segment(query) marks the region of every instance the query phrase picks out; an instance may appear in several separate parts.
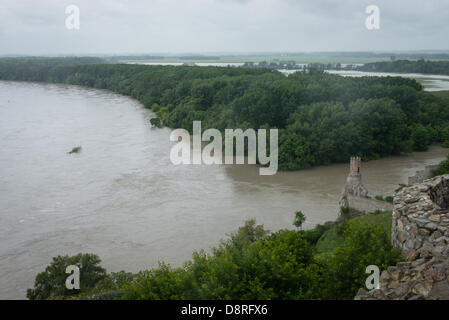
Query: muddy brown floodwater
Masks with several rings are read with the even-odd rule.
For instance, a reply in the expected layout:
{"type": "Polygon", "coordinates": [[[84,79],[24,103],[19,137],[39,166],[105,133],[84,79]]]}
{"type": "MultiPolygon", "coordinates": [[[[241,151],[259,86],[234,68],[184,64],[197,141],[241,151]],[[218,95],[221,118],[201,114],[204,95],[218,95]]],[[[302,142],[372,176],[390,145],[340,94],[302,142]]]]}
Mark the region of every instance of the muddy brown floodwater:
{"type": "MultiPolygon", "coordinates": [[[[134,100],[106,91],[73,86],[0,81],[0,299],[24,299],[26,289],[32,287],[35,275],[44,269],[54,256],[85,252],[98,253],[108,271],[136,271],[157,265],[159,259],[177,266],[191,257],[192,250],[211,247],[252,217],[271,231],[291,227],[295,210],[302,210],[307,217],[306,228],[337,217],[338,200],[348,169],[348,165],[334,165],[295,172],[279,172],[274,176],[258,176],[258,167],[245,165],[223,166],[173,166],[169,159],[169,128],[152,129],[149,124],[151,113],[134,100]],[[79,154],[66,154],[75,146],[83,146],[79,154]]],[[[444,149],[434,147],[428,152],[363,163],[362,171],[365,185],[374,194],[389,194],[417,170],[428,164],[438,163],[448,152],[444,149]]]]}

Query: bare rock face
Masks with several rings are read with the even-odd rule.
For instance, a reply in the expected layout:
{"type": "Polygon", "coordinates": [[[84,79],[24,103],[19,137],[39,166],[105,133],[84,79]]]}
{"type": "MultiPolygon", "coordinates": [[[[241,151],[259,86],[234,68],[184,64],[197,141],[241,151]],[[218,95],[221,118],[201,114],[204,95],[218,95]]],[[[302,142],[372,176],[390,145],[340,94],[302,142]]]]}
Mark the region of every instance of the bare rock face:
{"type": "Polygon", "coordinates": [[[404,261],[383,271],[380,281],[381,288],[367,292],[361,288],[354,299],[360,300],[395,299],[440,299],[449,300],[449,175],[443,175],[405,188],[396,194],[394,201],[394,207],[392,225],[392,242],[394,247],[401,249],[404,261]]]}

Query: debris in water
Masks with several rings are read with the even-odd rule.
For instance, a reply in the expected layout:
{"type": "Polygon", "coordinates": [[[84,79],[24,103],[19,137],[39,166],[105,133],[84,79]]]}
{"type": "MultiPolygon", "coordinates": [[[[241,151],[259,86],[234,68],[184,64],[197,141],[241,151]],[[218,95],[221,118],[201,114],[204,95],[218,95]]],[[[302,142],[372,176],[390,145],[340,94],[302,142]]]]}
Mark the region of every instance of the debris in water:
{"type": "Polygon", "coordinates": [[[75,153],[79,153],[81,150],[81,146],[76,146],[78,147],[74,147],[70,152],[67,153],[70,154],[75,153]]]}

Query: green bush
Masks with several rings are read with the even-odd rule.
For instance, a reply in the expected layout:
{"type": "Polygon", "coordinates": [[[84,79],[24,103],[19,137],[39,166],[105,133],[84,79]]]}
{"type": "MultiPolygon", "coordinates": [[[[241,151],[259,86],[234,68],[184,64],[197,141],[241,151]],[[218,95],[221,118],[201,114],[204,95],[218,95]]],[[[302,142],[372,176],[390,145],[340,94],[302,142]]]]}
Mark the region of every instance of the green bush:
{"type": "Polygon", "coordinates": [[[211,255],[207,255],[204,251],[194,253],[191,261],[187,262],[184,267],[174,269],[164,264],[160,265],[158,269],[142,272],[137,281],[126,287],[123,298],[128,299],[300,299],[317,298],[322,295],[322,284],[320,279],[323,269],[313,261],[313,248],[302,236],[301,232],[283,230],[268,236],[260,228],[256,231],[257,226],[247,225],[245,229],[241,229],[218,247],[213,249],[211,255]],[[246,236],[258,234],[258,236],[246,236]]]}
{"type": "Polygon", "coordinates": [[[326,231],[333,227],[335,223],[333,222],[328,222],[323,225],[319,224],[314,227],[314,228],[309,230],[301,231],[302,234],[304,239],[310,244],[314,246],[315,246],[318,241],[326,231]]]}
{"type": "Polygon", "coordinates": [[[122,271],[118,272],[112,272],[107,274],[105,278],[101,280],[96,284],[95,288],[85,295],[91,296],[95,296],[97,294],[113,292],[122,292],[125,287],[134,282],[138,278],[138,274],[134,274],[129,272],[122,271]]]}
{"type": "Polygon", "coordinates": [[[348,223],[348,221],[347,220],[343,220],[336,224],[335,228],[337,232],[338,235],[344,235],[344,233],[347,227],[348,223]]]}
{"type": "Polygon", "coordinates": [[[367,276],[365,272],[367,266],[372,265],[376,265],[382,270],[387,268],[388,266],[396,264],[399,260],[399,251],[392,248],[389,238],[382,226],[372,223],[368,223],[355,219],[354,221],[350,221],[344,233],[345,241],[343,245],[335,249],[332,257],[327,260],[328,289],[327,298],[334,299],[352,299],[355,295],[359,288],[363,287],[367,276]]]}
{"type": "Polygon", "coordinates": [[[311,230],[304,231],[282,230],[271,234],[253,220],[248,221],[234,233],[207,254],[203,250],[193,253],[191,260],[186,262],[182,267],[174,268],[162,262],[158,267],[134,274],[123,272],[107,274],[105,270],[99,266],[100,260],[94,255],[79,255],[72,257],[55,257],[45,271],[36,277],[35,289],[28,289],[28,298],[33,299],[65,298],[75,296],[86,298],[156,300],[161,299],[243,299],[247,300],[260,299],[352,299],[359,288],[363,286],[366,278],[365,270],[368,265],[377,265],[382,270],[398,261],[398,252],[391,247],[389,231],[391,227],[391,213],[379,213],[374,215],[361,216],[336,223],[332,222],[317,226],[311,230]],[[65,289],[65,267],[71,264],[80,265],[82,290],[76,293],[65,289]]]}
{"type": "Polygon", "coordinates": [[[162,127],[162,123],[160,118],[156,117],[155,118],[151,118],[150,120],[150,124],[155,127],[159,127],[158,128],[162,127]]]}
{"type": "Polygon", "coordinates": [[[183,294],[185,290],[184,283],[184,271],[180,268],[173,268],[166,264],[160,263],[158,268],[140,272],[137,276],[137,279],[129,285],[125,285],[124,290],[123,299],[130,300],[178,300],[183,298],[183,294]]]}
{"type": "Polygon", "coordinates": [[[34,289],[27,289],[27,298],[31,300],[38,300],[54,298],[61,298],[75,296],[88,291],[94,289],[101,280],[105,279],[106,275],[106,270],[100,266],[101,260],[96,254],[84,254],[80,253],[72,257],[66,256],[60,256],[54,257],[50,265],[46,267],[45,271],[38,274],[35,279],[34,289]],[[66,273],[66,268],[70,265],[75,265],[79,267],[80,273],[80,290],[70,290],[66,288],[66,279],[70,275],[66,273]]]}
{"type": "Polygon", "coordinates": [[[415,151],[426,151],[431,141],[431,138],[427,128],[420,124],[411,127],[411,133],[410,137],[413,142],[413,147],[415,151]]]}

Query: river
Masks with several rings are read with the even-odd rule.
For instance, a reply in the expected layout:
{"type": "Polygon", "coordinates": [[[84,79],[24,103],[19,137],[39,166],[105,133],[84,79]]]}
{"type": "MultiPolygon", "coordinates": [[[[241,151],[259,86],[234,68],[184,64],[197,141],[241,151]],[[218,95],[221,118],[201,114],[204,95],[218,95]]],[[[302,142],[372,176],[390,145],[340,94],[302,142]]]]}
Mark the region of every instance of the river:
{"type": "Polygon", "coordinates": [[[341,70],[326,70],[326,72],[333,74],[337,74],[346,77],[362,77],[366,76],[375,77],[387,77],[385,76],[398,77],[411,78],[416,80],[423,85],[425,91],[436,91],[449,90],[449,76],[443,75],[420,74],[414,73],[398,73],[376,72],[353,71],[341,70]]]}
{"type": "MultiPolygon", "coordinates": [[[[269,229],[291,228],[295,210],[302,210],[307,217],[306,228],[337,218],[338,199],[348,171],[348,165],[340,164],[294,172],[279,172],[274,176],[259,176],[258,167],[249,165],[207,166],[173,166],[169,159],[170,144],[169,140],[170,128],[151,128],[149,122],[152,114],[133,99],[102,90],[63,85],[0,81],[0,299],[24,299],[26,290],[33,286],[34,277],[46,267],[54,256],[89,252],[99,254],[107,271],[135,271],[156,266],[159,259],[177,265],[190,258],[192,250],[211,247],[252,217],[269,229]],[[72,148],[81,145],[83,150],[77,154],[67,154],[72,148]]],[[[406,183],[408,177],[428,164],[438,163],[447,153],[446,149],[432,147],[428,152],[389,158],[363,163],[363,179],[366,187],[374,194],[390,195],[399,183],[406,183]]]]}

